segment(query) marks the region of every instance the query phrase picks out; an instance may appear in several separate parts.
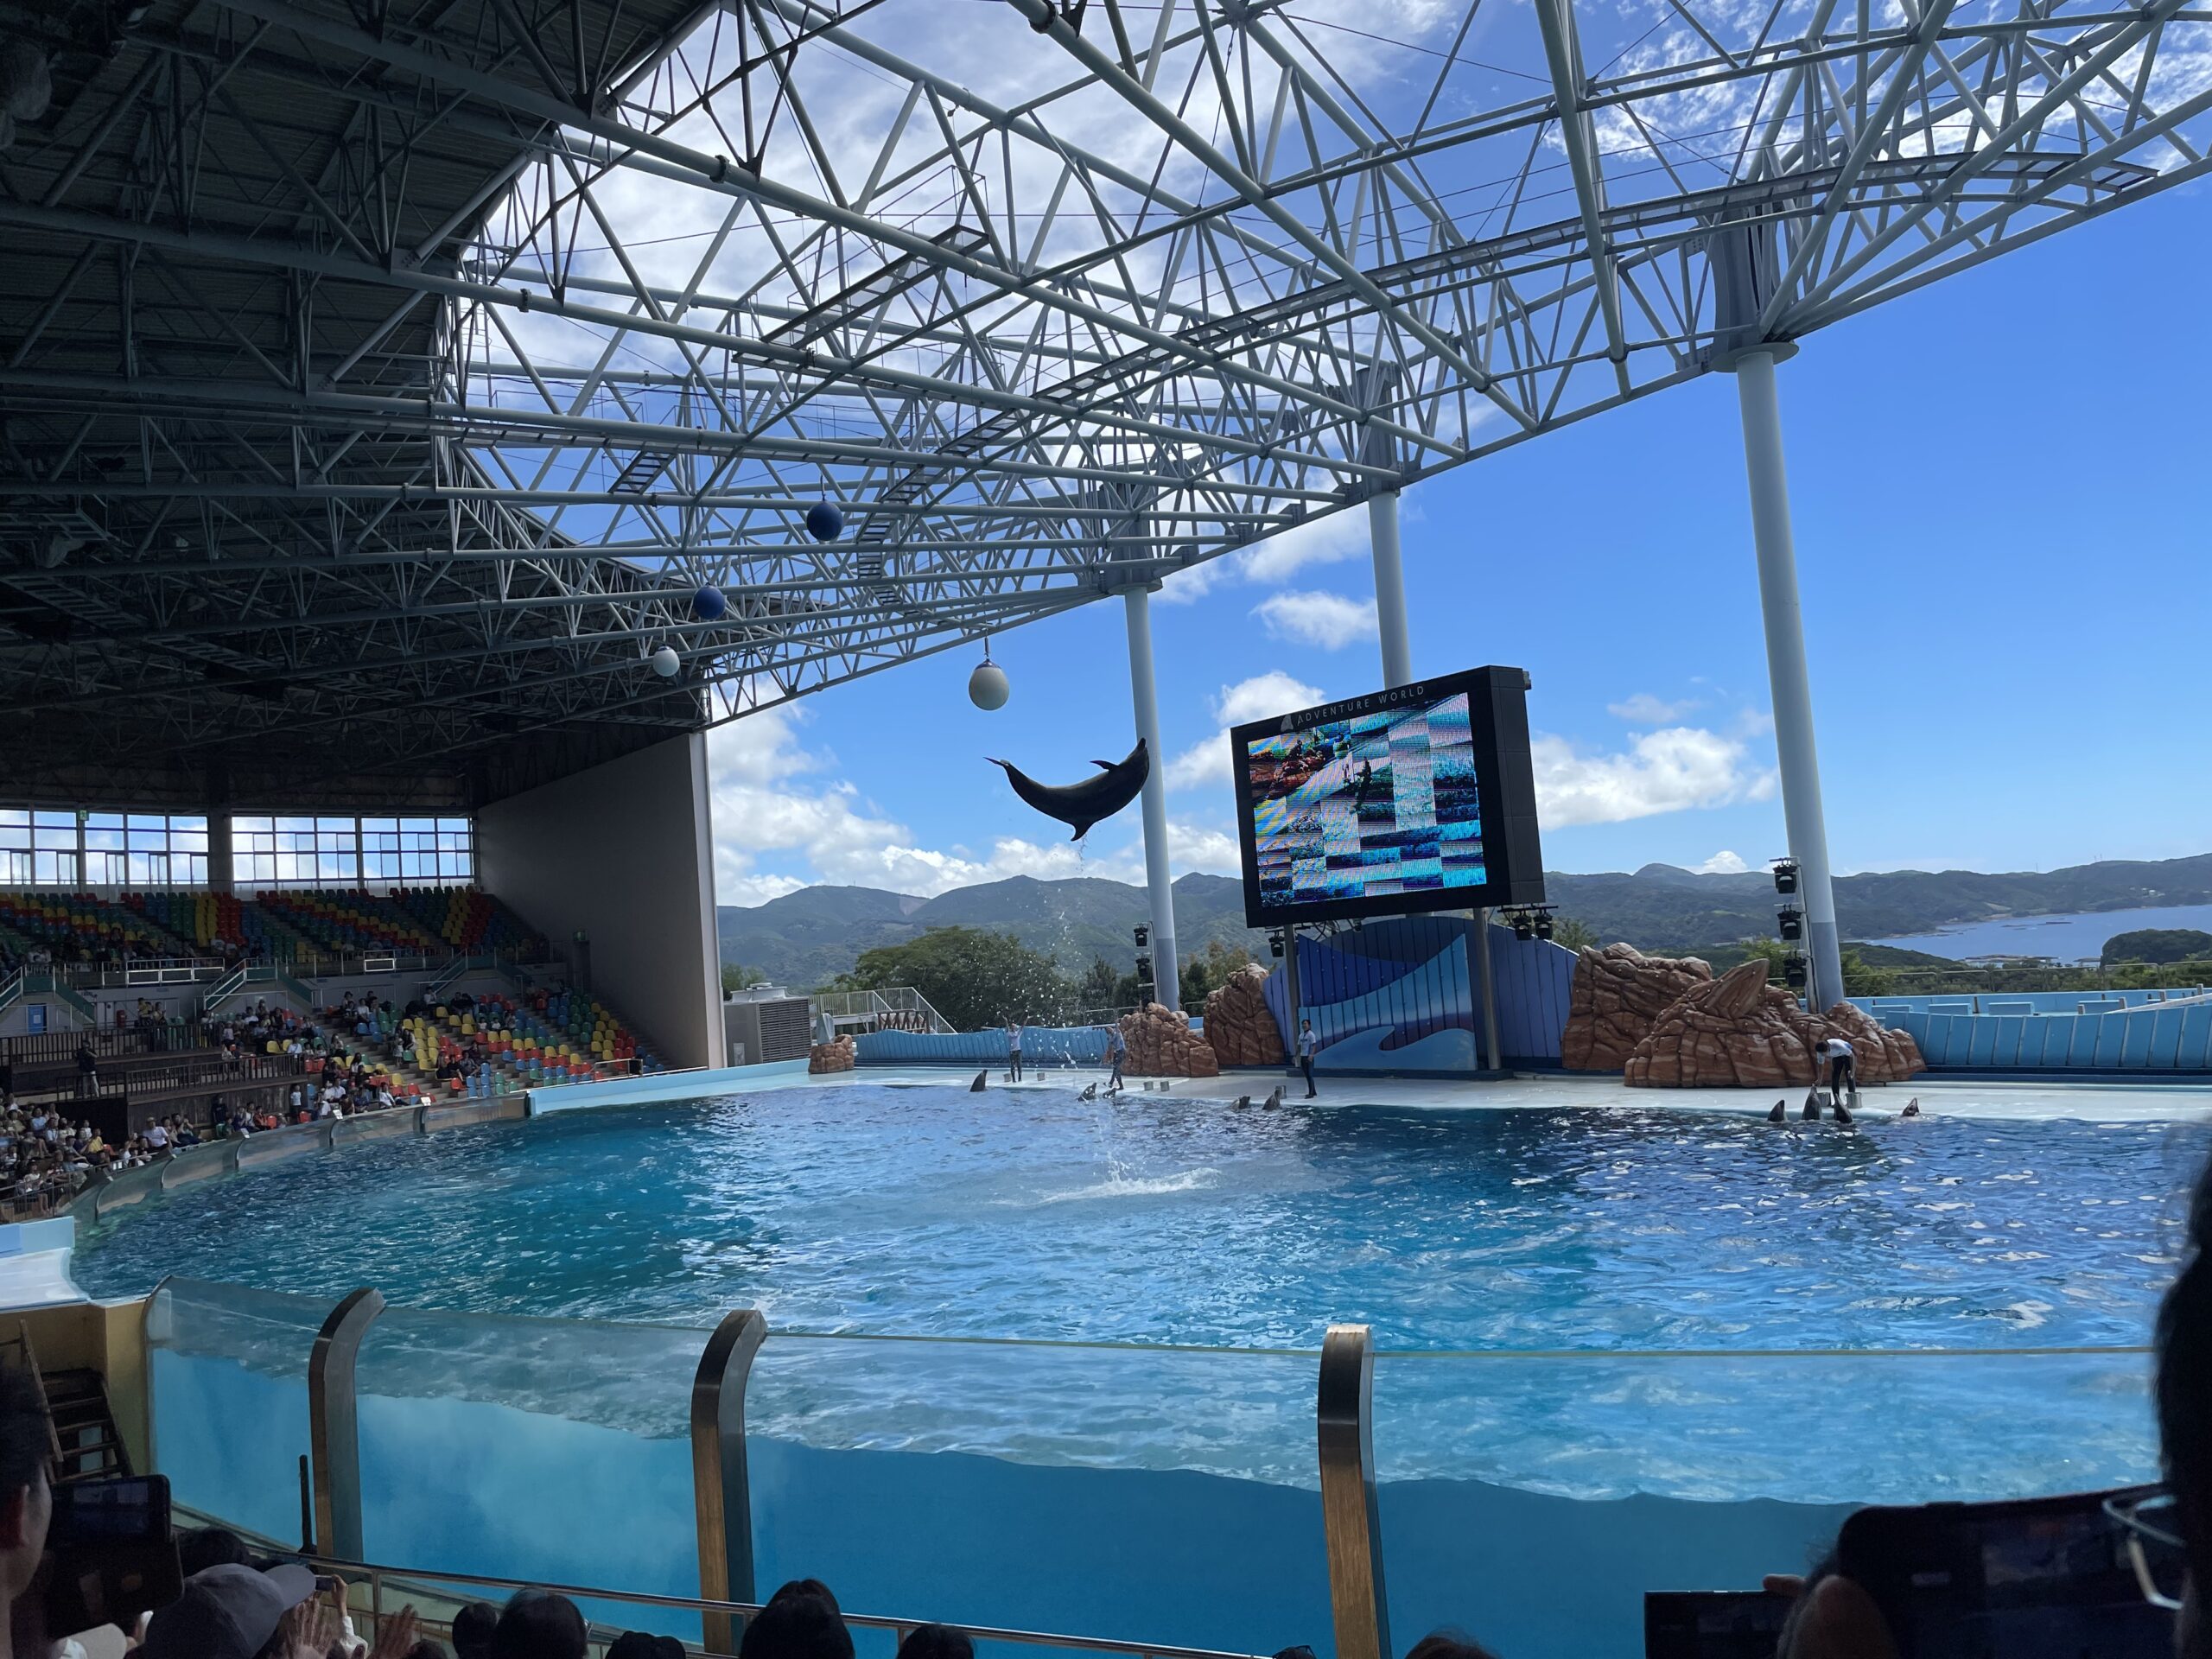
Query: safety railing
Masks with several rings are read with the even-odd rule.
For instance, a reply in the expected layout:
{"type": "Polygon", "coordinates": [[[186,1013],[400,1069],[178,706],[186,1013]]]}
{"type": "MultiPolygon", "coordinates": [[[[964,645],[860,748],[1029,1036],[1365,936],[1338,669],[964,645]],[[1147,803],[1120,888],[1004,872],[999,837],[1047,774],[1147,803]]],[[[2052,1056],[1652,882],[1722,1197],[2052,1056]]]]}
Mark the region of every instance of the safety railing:
{"type": "Polygon", "coordinates": [[[27,1033],[0,1039],[0,1057],[16,1065],[60,1065],[71,1061],[82,1046],[89,1042],[96,1058],[105,1059],[184,1051],[204,1046],[195,1026],[187,1021],[162,1020],[143,1022],[125,1027],[112,1027],[27,1033]]]}
{"type": "Polygon", "coordinates": [[[696,1617],[673,1633],[725,1652],[737,1632],[715,1623],[785,1578],[819,1576],[854,1605],[908,1605],[930,1585],[932,1617],[965,1626],[1097,1628],[1106,1638],[1066,1644],[1161,1653],[1148,1634],[1199,1648],[1289,1647],[1332,1629],[1340,1659],[1382,1659],[1426,1628],[1459,1624],[1503,1650],[1634,1651],[1644,1589],[1738,1589],[1806,1563],[1857,1503],[2006,1497],[2123,1484],[2156,1473],[2144,1350],[2113,1348],[1799,1351],[1377,1353],[1364,1326],[1333,1326],[1315,1351],[772,1332],[752,1309],[705,1328],[429,1313],[358,1294],[340,1305],[171,1280],[149,1305],[156,1463],[188,1503],[280,1536],[292,1529],[301,1458],[312,1467],[313,1547],[352,1560],[434,1561],[455,1572],[602,1586],[696,1617]],[[512,1516],[516,1538],[488,1537],[454,1516],[512,1516]],[[604,1493],[626,1493],[619,1528],[605,1525],[604,1493]]]}
{"type": "Polygon", "coordinates": [[[811,1014],[817,1021],[827,1019],[837,1029],[893,1029],[916,1032],[950,1033],[955,1029],[917,989],[909,986],[872,990],[817,993],[810,998],[811,1014]]]}

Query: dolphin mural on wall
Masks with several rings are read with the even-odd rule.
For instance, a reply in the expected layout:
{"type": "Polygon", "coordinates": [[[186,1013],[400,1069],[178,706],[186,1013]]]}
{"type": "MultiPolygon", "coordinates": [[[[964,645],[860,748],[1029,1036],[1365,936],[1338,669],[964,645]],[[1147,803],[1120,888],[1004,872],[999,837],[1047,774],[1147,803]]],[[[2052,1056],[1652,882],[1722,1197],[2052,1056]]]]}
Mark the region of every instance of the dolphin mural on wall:
{"type": "Polygon", "coordinates": [[[1006,760],[989,758],[1004,770],[1017,796],[1037,810],[1072,826],[1071,840],[1080,840],[1094,824],[1113,816],[1135,798],[1147,780],[1151,763],[1147,742],[1141,737],[1129,754],[1117,764],[1096,760],[1093,764],[1103,769],[1100,774],[1071,785],[1054,786],[1039,784],[1006,760]]]}

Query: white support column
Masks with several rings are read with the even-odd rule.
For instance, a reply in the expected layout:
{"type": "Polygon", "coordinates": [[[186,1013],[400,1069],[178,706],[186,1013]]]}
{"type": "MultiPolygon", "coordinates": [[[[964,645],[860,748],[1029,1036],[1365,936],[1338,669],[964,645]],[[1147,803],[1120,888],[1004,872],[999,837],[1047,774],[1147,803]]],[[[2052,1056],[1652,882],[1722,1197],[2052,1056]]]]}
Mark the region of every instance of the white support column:
{"type": "Polygon", "coordinates": [[[1775,353],[1758,349],[1740,353],[1732,365],[1737,377],[1789,849],[1797,864],[1812,979],[1807,1001],[1816,1012],[1842,999],[1844,991],[1820,781],[1775,375],[1775,353]]]}
{"type": "Polygon", "coordinates": [[[1133,703],[1137,734],[1147,747],[1151,765],[1142,792],[1144,840],[1151,917],[1151,944],[1157,996],[1169,1008],[1179,1007],[1179,987],[1165,801],[1165,759],[1161,748],[1149,619],[1149,590],[1141,585],[1124,590],[1133,703]]]}
{"type": "Polygon", "coordinates": [[[1399,528],[1399,492],[1378,491],[1368,498],[1373,569],[1384,686],[1393,688],[1410,683],[1413,678],[1399,528]]]}

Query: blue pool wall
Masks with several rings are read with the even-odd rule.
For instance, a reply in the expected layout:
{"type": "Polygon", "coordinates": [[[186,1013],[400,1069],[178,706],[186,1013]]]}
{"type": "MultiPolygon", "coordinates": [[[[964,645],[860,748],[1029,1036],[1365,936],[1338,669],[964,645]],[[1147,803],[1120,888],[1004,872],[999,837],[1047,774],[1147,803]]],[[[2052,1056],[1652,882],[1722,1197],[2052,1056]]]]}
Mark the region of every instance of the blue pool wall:
{"type": "Polygon", "coordinates": [[[2212,994],[2201,990],[2059,992],[1853,1000],[1886,1027],[1904,1031],[1914,1039],[1932,1071],[1989,1075],[2095,1075],[2126,1078],[2212,1075],[2212,994]]]}
{"type": "MultiPolygon", "coordinates": [[[[850,1611],[1256,1653],[1304,1643],[1328,1659],[1333,1653],[1320,1497],[1314,1488],[1192,1471],[1028,1463],[971,1454],[819,1447],[754,1433],[747,1446],[757,1592],[799,1576],[823,1579],[850,1611]]],[[[1378,1487],[1388,1603],[1396,1650],[1439,1626],[1464,1627],[1515,1659],[1631,1659],[1641,1652],[1643,1589],[1734,1589],[1817,1560],[1853,1505],[1773,1501],[1702,1502],[1644,1496],[1591,1502],[1462,1479],[1385,1480],[1378,1487]]],[[[379,1397],[365,1387],[359,1415],[365,1554],[378,1563],[678,1596],[699,1593],[690,1443],[680,1433],[628,1430],[477,1399],[379,1397]]],[[[297,1459],[308,1449],[304,1345],[297,1365],[279,1375],[235,1357],[156,1348],[150,1369],[156,1465],[181,1504],[284,1541],[298,1533],[297,1459]]],[[[603,1603],[590,1611],[610,1623],[699,1638],[695,1618],[603,1603]]],[[[863,1659],[891,1659],[888,1641],[862,1647],[863,1659]]]]}

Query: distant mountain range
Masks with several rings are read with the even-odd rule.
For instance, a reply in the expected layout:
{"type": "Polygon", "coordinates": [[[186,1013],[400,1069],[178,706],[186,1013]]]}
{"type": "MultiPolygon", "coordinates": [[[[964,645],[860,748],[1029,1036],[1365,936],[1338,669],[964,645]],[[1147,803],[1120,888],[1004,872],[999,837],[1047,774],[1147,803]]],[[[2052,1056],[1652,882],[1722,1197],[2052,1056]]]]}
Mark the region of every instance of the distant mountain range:
{"type": "MultiPolygon", "coordinates": [[[[932,927],[957,925],[1012,934],[1077,973],[1099,957],[1125,970],[1134,952],[1131,929],[1148,914],[1142,887],[1088,878],[1047,881],[1018,876],[925,899],[864,887],[810,887],[754,907],[721,906],[718,925],[723,960],[752,967],[791,988],[810,988],[850,969],[861,950],[911,938],[932,927]]],[[[2106,861],[2041,873],[1894,872],[1845,876],[1835,883],[1839,919],[1847,939],[1877,939],[2006,917],[2212,903],[2212,854],[2163,861],[2106,861]]],[[[1776,899],[1767,874],[1707,874],[1651,863],[1631,874],[1547,874],[1547,889],[1561,915],[1583,921],[1606,940],[1624,939],[1649,951],[1694,951],[1773,932],[1776,899]]],[[[1192,874],[1173,884],[1179,947],[1187,955],[1219,938],[1265,956],[1264,934],[1243,926],[1242,884],[1235,878],[1192,874]]]]}

